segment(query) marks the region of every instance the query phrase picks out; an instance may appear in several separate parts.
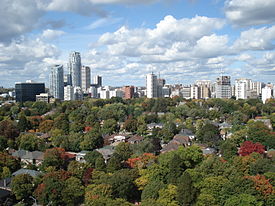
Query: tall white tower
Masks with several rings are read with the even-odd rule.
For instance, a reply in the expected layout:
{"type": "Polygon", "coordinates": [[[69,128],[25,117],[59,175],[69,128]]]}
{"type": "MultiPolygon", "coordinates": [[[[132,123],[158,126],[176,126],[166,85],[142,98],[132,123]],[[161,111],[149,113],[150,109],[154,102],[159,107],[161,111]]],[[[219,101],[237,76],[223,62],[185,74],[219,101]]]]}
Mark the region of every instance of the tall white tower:
{"type": "Polygon", "coordinates": [[[153,73],[151,73],[146,75],[146,86],[147,98],[153,98],[158,97],[157,95],[158,91],[158,87],[157,76],[153,73]]]}
{"type": "Polygon", "coordinates": [[[71,81],[73,87],[81,87],[81,60],[80,53],[78,52],[73,52],[70,54],[68,68],[69,66],[69,71],[71,78],[72,83],[71,81]]]}
{"type": "Polygon", "coordinates": [[[55,66],[51,67],[50,80],[50,94],[55,98],[62,100],[64,99],[64,76],[63,65],[53,65],[55,66]]]}

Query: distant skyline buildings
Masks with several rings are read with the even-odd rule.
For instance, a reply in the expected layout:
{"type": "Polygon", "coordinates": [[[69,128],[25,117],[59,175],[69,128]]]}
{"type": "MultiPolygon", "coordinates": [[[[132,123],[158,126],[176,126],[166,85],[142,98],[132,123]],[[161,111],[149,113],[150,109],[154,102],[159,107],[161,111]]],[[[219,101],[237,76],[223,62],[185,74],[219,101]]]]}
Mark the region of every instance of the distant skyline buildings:
{"type": "Polygon", "coordinates": [[[55,65],[51,67],[50,76],[50,96],[51,94],[54,98],[62,100],[64,99],[64,74],[63,65],[55,65]]]}

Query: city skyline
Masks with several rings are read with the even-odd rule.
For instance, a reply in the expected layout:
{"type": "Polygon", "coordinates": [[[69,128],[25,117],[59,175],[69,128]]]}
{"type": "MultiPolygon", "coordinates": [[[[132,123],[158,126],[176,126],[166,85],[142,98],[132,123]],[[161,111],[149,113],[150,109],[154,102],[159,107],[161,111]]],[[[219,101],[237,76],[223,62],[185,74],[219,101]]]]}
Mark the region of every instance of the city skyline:
{"type": "Polygon", "coordinates": [[[99,75],[104,77],[104,85],[117,86],[129,85],[146,86],[145,77],[149,72],[159,73],[169,83],[191,84],[197,80],[207,79],[215,81],[222,71],[226,75],[231,76],[231,81],[241,78],[247,78],[266,83],[270,82],[274,83],[275,67],[275,54],[274,50],[275,30],[275,15],[273,11],[275,0],[267,0],[263,2],[259,0],[226,0],[212,0],[207,3],[201,0],[193,1],[152,0],[144,1],[122,0],[81,0],[77,1],[65,0],[55,0],[43,1],[39,0],[11,1],[4,0],[0,16],[6,21],[0,21],[2,29],[0,36],[0,86],[13,87],[15,82],[23,82],[29,79],[39,82],[45,82],[49,87],[49,76],[51,65],[62,64],[64,67],[64,73],[69,73],[67,67],[69,55],[72,51],[80,51],[82,64],[91,68],[93,76],[99,75]]]}

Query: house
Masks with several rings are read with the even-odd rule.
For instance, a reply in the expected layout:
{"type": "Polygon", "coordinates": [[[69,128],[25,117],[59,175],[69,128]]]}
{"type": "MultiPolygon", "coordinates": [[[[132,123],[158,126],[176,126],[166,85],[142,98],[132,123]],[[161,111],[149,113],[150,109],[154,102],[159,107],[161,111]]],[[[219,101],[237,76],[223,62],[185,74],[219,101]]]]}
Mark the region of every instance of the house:
{"type": "Polygon", "coordinates": [[[107,162],[111,157],[114,152],[114,147],[112,146],[105,146],[105,147],[98,149],[95,150],[102,154],[106,164],[107,162]]]}
{"type": "Polygon", "coordinates": [[[179,142],[172,140],[168,143],[169,144],[164,145],[160,152],[163,153],[164,153],[177,150],[178,148],[181,144],[179,142]]]}
{"type": "Polygon", "coordinates": [[[15,176],[23,174],[27,174],[33,177],[34,178],[39,176],[43,174],[44,173],[37,171],[28,169],[24,169],[22,168],[16,171],[17,172],[12,173],[12,176],[15,176]]]}
{"type": "Polygon", "coordinates": [[[19,150],[16,151],[16,150],[11,153],[13,157],[15,157],[19,159],[23,158],[21,157],[27,154],[26,153],[29,151],[19,149],[19,150]]]}
{"type": "Polygon", "coordinates": [[[44,153],[39,151],[35,151],[31,152],[27,151],[27,153],[20,158],[22,163],[29,164],[33,164],[37,166],[41,165],[44,159],[44,153]]]}
{"type": "Polygon", "coordinates": [[[85,161],[85,157],[86,155],[89,151],[82,151],[78,153],[76,153],[76,158],[75,156],[76,161],[83,163],[87,162],[85,161]]]}
{"type": "Polygon", "coordinates": [[[161,151],[161,153],[163,153],[171,151],[177,150],[179,146],[183,146],[186,147],[191,145],[191,138],[189,136],[185,135],[182,135],[185,133],[182,133],[175,135],[173,138],[168,144],[164,145],[161,151]]]}
{"type": "Polygon", "coordinates": [[[217,150],[213,148],[208,147],[206,148],[202,148],[203,155],[207,155],[216,154],[217,152],[217,150]]]}
{"type": "Polygon", "coordinates": [[[256,117],[255,121],[259,121],[264,123],[266,127],[267,126],[270,130],[273,130],[272,124],[270,119],[262,119],[258,117],[256,117]]]}
{"type": "Polygon", "coordinates": [[[219,129],[228,129],[232,128],[232,125],[226,122],[221,122],[223,123],[218,124],[219,129]]]}
{"type": "Polygon", "coordinates": [[[143,141],[144,138],[143,137],[138,135],[135,135],[131,137],[128,139],[128,142],[131,144],[137,144],[143,141]]]}
{"type": "Polygon", "coordinates": [[[126,142],[126,140],[131,136],[124,134],[111,134],[113,135],[108,135],[104,136],[104,145],[110,145],[115,146],[122,142],[126,142]]]}
{"type": "Polygon", "coordinates": [[[150,132],[151,131],[155,128],[163,129],[161,128],[163,128],[163,124],[161,123],[149,123],[151,124],[147,124],[147,128],[150,132]]]}
{"type": "Polygon", "coordinates": [[[190,141],[191,140],[195,139],[196,136],[195,135],[191,130],[187,129],[182,129],[180,133],[179,132],[180,135],[189,137],[190,141]]]}

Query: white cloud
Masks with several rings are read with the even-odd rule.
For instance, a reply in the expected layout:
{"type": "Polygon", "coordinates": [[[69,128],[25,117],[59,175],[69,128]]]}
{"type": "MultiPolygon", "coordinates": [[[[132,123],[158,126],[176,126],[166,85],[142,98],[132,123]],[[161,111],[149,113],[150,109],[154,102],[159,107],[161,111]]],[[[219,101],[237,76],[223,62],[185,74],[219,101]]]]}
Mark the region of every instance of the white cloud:
{"type": "Polygon", "coordinates": [[[42,80],[47,83],[48,75],[48,66],[56,60],[60,53],[58,49],[54,45],[46,43],[40,38],[36,38],[33,40],[22,36],[19,40],[14,40],[7,45],[0,44],[0,70],[4,72],[0,76],[0,81],[12,86],[15,81],[23,81],[28,79],[41,80],[42,77],[46,77],[42,80]]]}
{"type": "Polygon", "coordinates": [[[275,41],[275,26],[271,26],[273,27],[264,27],[257,29],[252,28],[246,31],[241,32],[241,34],[239,38],[235,41],[232,47],[232,49],[238,52],[240,51],[251,50],[271,50],[275,48],[274,39],[275,41]]]}
{"type": "Polygon", "coordinates": [[[234,24],[240,26],[247,26],[263,24],[274,23],[275,19],[275,11],[274,13],[275,5],[275,0],[227,0],[225,3],[225,14],[228,19],[234,24]]]}
{"type": "Polygon", "coordinates": [[[39,9],[35,1],[33,0],[3,0],[1,1],[0,12],[0,26],[1,30],[0,35],[0,42],[7,42],[11,40],[12,38],[20,36],[22,34],[30,31],[35,27],[38,20],[44,13],[40,10],[39,9]]]}
{"type": "Polygon", "coordinates": [[[42,39],[45,40],[53,40],[65,34],[65,32],[58,30],[46,29],[48,30],[44,30],[41,36],[42,39]]]}

